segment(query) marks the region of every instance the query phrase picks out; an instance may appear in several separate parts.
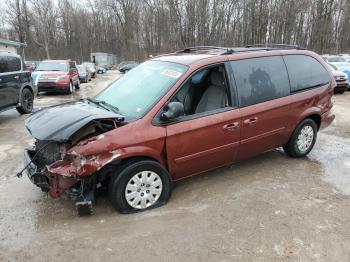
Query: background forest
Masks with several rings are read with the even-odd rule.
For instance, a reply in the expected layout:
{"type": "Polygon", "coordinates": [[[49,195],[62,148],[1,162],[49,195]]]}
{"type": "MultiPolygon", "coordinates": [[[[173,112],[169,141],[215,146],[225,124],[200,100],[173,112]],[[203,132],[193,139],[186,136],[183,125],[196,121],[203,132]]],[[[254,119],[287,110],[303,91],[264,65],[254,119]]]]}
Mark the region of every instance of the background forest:
{"type": "Polygon", "coordinates": [[[142,60],[148,56],[176,50],[188,46],[202,45],[233,46],[261,43],[279,43],[298,44],[320,53],[329,53],[350,52],[350,0],[344,0],[79,0],[7,0],[2,6],[0,17],[0,37],[26,42],[28,46],[25,50],[27,59],[62,58],[70,58],[78,61],[89,60],[89,53],[98,51],[115,53],[122,59],[142,60]]]}

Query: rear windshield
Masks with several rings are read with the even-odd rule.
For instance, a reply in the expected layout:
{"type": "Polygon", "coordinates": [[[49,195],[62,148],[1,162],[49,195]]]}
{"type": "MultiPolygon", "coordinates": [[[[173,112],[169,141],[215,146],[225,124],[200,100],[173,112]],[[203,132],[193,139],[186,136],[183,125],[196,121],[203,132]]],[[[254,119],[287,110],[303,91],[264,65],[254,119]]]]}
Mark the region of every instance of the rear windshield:
{"type": "Polygon", "coordinates": [[[62,71],[66,72],[68,71],[68,67],[67,63],[63,62],[41,62],[38,66],[36,70],[37,71],[62,71]]]}

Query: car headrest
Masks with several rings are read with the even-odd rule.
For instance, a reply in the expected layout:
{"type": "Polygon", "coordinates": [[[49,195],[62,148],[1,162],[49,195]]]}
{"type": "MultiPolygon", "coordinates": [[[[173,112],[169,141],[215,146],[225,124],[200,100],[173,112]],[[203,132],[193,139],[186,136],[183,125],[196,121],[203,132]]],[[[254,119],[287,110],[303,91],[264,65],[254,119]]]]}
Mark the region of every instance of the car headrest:
{"type": "Polygon", "coordinates": [[[212,85],[219,86],[223,86],[224,84],[224,80],[221,72],[216,71],[212,71],[210,75],[210,80],[212,85]]]}

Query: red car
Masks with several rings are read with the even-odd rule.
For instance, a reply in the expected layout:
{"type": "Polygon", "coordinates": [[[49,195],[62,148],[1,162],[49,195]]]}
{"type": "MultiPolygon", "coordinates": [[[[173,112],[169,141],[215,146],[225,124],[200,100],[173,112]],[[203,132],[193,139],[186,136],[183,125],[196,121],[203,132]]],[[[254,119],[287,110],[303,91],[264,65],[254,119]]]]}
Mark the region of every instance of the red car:
{"type": "Polygon", "coordinates": [[[334,92],[337,93],[344,93],[349,87],[349,81],[347,78],[346,74],[340,71],[336,70],[336,68],[334,65],[330,64],[328,64],[336,81],[336,87],[334,88],[334,92]]]}
{"type": "Polygon", "coordinates": [[[24,169],[32,182],[53,197],[58,197],[65,192],[76,201],[79,214],[91,213],[97,188],[104,187],[108,188],[111,202],[118,211],[125,213],[141,211],[159,206],[167,202],[172,190],[172,182],[246,159],[281,146],[290,157],[304,157],[312,150],[319,130],[331,124],[335,117],[331,110],[333,90],[336,84],[328,67],[321,57],[314,53],[300,48],[287,46],[275,48],[259,47],[241,48],[197,47],[158,57],[140,64],[124,76],[111,84],[93,99],[82,100],[40,110],[26,120],[26,128],[36,140],[34,147],[25,151],[26,165],[24,169]]]}
{"type": "Polygon", "coordinates": [[[38,92],[64,92],[70,94],[74,91],[73,87],[80,89],[80,84],[78,71],[76,67],[75,62],[68,60],[45,60],[41,62],[33,73],[33,78],[36,79],[35,83],[38,88],[38,92]]]}
{"type": "Polygon", "coordinates": [[[36,71],[35,70],[37,65],[36,62],[32,61],[25,61],[26,70],[30,72],[36,71]]]}

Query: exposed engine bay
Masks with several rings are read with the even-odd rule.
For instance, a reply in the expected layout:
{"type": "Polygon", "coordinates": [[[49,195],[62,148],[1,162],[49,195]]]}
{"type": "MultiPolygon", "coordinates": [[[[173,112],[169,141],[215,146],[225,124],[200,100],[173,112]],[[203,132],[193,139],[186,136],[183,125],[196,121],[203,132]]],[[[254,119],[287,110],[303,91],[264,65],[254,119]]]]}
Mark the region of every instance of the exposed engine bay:
{"type": "Polygon", "coordinates": [[[86,212],[91,213],[97,181],[94,175],[103,167],[110,163],[118,158],[120,154],[112,148],[106,148],[106,150],[95,155],[85,155],[74,151],[75,146],[81,147],[85,145],[93,143],[104,138],[105,134],[123,125],[127,124],[122,116],[99,107],[92,103],[80,101],[41,110],[34,114],[26,120],[26,127],[35,139],[33,147],[25,151],[25,166],[24,170],[32,182],[46,192],[52,197],[58,197],[65,192],[73,199],[78,200],[83,213],[86,212]]]}

